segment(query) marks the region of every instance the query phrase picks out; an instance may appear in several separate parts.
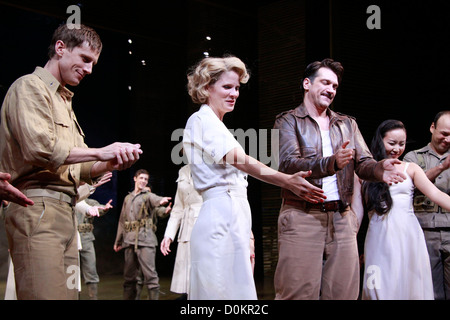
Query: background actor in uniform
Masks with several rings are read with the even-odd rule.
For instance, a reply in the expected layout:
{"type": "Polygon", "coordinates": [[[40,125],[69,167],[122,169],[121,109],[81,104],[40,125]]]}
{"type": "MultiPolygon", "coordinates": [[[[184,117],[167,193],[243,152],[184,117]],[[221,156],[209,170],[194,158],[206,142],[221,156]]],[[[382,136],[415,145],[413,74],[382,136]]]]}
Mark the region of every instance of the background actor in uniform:
{"type": "Polygon", "coordinates": [[[144,279],[143,285],[148,288],[149,299],[154,300],[159,300],[159,280],[155,265],[155,257],[157,245],[157,239],[155,234],[157,221],[157,217],[167,217],[171,210],[170,197],[161,197],[148,191],[147,185],[149,180],[149,172],[141,168],[135,173],[134,178],[135,185],[134,190],[127,195],[124,200],[120,216],[114,249],[117,252],[123,248],[125,249],[124,256],[125,260],[124,271],[124,300],[132,300],[136,299],[137,290],[136,290],[138,270],[142,272],[144,279]]]}
{"type": "MultiPolygon", "coordinates": [[[[450,212],[439,206],[418,191],[416,190],[414,202],[414,207],[415,213],[424,232],[431,264],[435,299],[439,300],[450,299],[450,212]]],[[[437,114],[430,127],[431,137],[430,143],[426,146],[420,149],[409,152],[404,156],[404,161],[417,163],[425,172],[428,178],[435,184],[437,188],[445,193],[450,194],[450,111],[442,111],[437,114]]]]}

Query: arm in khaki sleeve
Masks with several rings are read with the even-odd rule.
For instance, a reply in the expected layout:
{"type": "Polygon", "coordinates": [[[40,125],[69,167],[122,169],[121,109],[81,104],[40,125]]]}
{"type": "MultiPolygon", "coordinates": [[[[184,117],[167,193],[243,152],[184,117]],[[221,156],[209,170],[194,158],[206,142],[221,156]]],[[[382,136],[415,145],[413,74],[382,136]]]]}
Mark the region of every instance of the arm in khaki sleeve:
{"type": "Polygon", "coordinates": [[[169,201],[172,199],[169,197],[162,197],[150,192],[149,192],[146,199],[147,205],[150,210],[157,209],[154,213],[155,213],[160,217],[167,217],[167,214],[170,213],[171,207],[169,201]],[[164,206],[169,203],[169,206],[164,206]]]}
{"type": "Polygon", "coordinates": [[[44,168],[54,172],[63,164],[70,152],[69,147],[65,141],[60,139],[56,134],[56,126],[61,124],[57,124],[54,118],[52,107],[48,102],[52,100],[44,83],[37,78],[28,77],[26,80],[20,80],[15,83],[14,90],[10,90],[9,103],[5,105],[7,117],[4,121],[7,121],[11,134],[20,146],[22,150],[22,154],[25,162],[37,167],[44,168]]]}
{"type": "Polygon", "coordinates": [[[90,185],[86,183],[80,185],[77,190],[78,192],[78,202],[80,202],[86,199],[92,194],[94,193],[95,189],[90,185]]]}
{"type": "Polygon", "coordinates": [[[169,206],[167,207],[163,206],[159,206],[153,209],[155,214],[159,217],[162,218],[167,218],[169,214],[171,209],[169,204],[169,206]]]}
{"type": "Polygon", "coordinates": [[[114,245],[114,251],[118,252],[121,249],[123,241],[124,225],[126,213],[125,211],[126,205],[127,197],[126,197],[123,204],[120,215],[118,225],[116,237],[114,245]]]}
{"type": "Polygon", "coordinates": [[[90,178],[96,178],[110,171],[127,169],[132,166],[135,162],[139,160],[142,151],[140,148],[140,144],[122,143],[117,142],[101,148],[88,148],[76,147],[71,149],[69,155],[65,160],[64,164],[73,164],[78,163],[93,162],[92,164],[88,164],[87,166],[90,178]]]}

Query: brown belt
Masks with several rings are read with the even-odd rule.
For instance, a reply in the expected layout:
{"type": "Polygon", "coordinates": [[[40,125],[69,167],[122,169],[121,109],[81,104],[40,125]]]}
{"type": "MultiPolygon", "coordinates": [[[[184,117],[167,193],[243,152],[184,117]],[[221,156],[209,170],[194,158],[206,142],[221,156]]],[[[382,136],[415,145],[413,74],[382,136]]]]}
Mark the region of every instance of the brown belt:
{"type": "Polygon", "coordinates": [[[330,201],[316,204],[305,201],[292,199],[284,199],[284,204],[297,207],[301,209],[306,212],[308,212],[312,209],[314,209],[318,210],[322,212],[328,212],[332,211],[336,212],[337,211],[341,212],[345,211],[346,207],[344,205],[341,200],[335,201],[330,201]]]}

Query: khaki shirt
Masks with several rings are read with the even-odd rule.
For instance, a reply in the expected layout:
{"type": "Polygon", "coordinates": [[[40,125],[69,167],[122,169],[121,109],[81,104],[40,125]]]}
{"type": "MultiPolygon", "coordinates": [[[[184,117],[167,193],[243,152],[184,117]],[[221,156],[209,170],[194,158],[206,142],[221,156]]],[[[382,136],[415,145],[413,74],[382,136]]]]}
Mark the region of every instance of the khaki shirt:
{"type": "Polygon", "coordinates": [[[127,230],[126,223],[130,223],[134,221],[139,221],[145,218],[145,213],[140,211],[144,202],[148,213],[148,220],[155,226],[157,222],[157,216],[161,217],[165,217],[165,207],[160,205],[162,197],[150,192],[142,192],[135,194],[133,190],[125,197],[120,215],[115,245],[124,247],[132,246],[136,244],[140,246],[156,246],[158,245],[156,236],[154,231],[150,225],[140,227],[131,231],[127,230]],[[138,238],[136,243],[136,234],[138,238]]]}
{"type": "Polygon", "coordinates": [[[90,171],[94,161],[80,164],[63,165],[73,147],[87,147],[84,141],[84,134],[76,118],[72,108],[72,101],[73,93],[63,86],[44,68],[37,67],[33,73],[17,79],[8,90],[3,103],[1,113],[0,140],[0,171],[11,173],[11,183],[20,190],[43,187],[73,196],[77,194],[77,188],[81,179],[91,185],[90,171]]]}
{"type": "MultiPolygon", "coordinates": [[[[433,228],[450,227],[450,213],[446,212],[426,197],[424,196],[416,188],[415,195],[415,203],[424,203],[421,206],[415,205],[415,213],[420,223],[423,228],[433,228]]],[[[409,152],[405,156],[403,160],[407,162],[413,162],[419,165],[425,172],[428,170],[437,166],[441,163],[450,155],[450,151],[448,151],[441,157],[435,153],[429,144],[421,149],[409,152]]],[[[450,170],[445,170],[437,177],[434,183],[438,189],[445,193],[450,194],[450,170]]]]}

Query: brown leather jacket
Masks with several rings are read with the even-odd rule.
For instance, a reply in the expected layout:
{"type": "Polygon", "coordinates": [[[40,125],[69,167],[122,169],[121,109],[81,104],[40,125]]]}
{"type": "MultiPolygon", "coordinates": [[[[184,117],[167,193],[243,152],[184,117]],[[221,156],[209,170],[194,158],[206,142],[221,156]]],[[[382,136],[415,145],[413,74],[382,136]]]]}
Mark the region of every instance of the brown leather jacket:
{"type": "MultiPolygon", "coordinates": [[[[354,118],[334,112],[328,108],[327,112],[330,120],[330,134],[333,150],[337,151],[347,139],[351,141],[347,148],[351,147],[355,149],[354,161],[349,163],[343,170],[337,170],[335,156],[323,157],[321,135],[319,125],[309,114],[303,104],[296,108],[278,115],[275,122],[274,129],[279,129],[279,171],[290,174],[302,171],[312,170],[312,175],[308,178],[309,182],[318,187],[322,188],[322,178],[336,174],[340,198],[345,206],[350,205],[353,192],[354,172],[363,180],[381,181],[383,172],[382,163],[377,163],[373,158],[361,134],[354,118]]],[[[282,198],[287,199],[301,200],[288,189],[282,189],[282,198]]]]}

